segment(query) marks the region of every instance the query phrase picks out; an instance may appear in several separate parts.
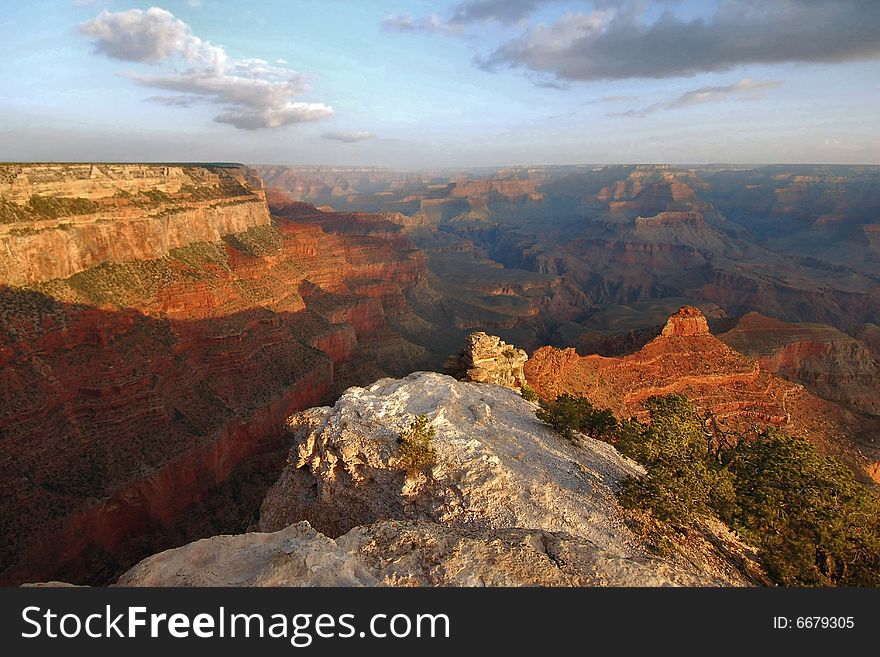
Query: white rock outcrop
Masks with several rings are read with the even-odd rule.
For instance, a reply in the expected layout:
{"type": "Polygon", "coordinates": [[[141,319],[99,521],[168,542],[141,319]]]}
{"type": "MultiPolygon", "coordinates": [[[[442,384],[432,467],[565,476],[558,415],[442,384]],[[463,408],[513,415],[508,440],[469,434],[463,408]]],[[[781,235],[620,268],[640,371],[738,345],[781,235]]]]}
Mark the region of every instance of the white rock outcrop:
{"type": "Polygon", "coordinates": [[[630,558],[602,549],[586,540],[537,530],[515,529],[478,530],[447,527],[429,522],[385,521],[354,529],[335,541],[313,530],[307,522],[296,523],[277,533],[214,537],[149,557],[119,578],[118,586],[186,587],[193,586],[619,586],[717,585],[723,583],[676,567],[658,558],[630,558]]]}
{"type": "Polygon", "coordinates": [[[592,541],[599,547],[630,554],[639,542],[626,526],[614,491],[627,476],[640,473],[640,467],[605,443],[587,438],[581,447],[574,446],[535,418],[534,406],[512,390],[500,386],[458,381],[442,374],[419,372],[400,380],[384,379],[367,388],[350,388],[332,408],[315,408],[293,416],[289,422],[296,443],[289,456],[289,463],[263,503],[258,530],[275,532],[296,521],[307,520],[322,533],[336,538],[354,527],[388,519],[428,520],[450,526],[476,528],[524,528],[563,532],[592,541]],[[417,416],[426,416],[435,430],[436,464],[428,476],[408,476],[397,462],[398,438],[417,416]]]}
{"type": "Polygon", "coordinates": [[[483,332],[475,332],[468,337],[466,345],[462,351],[447,358],[444,368],[447,373],[460,380],[465,380],[481,383],[490,383],[516,389],[522,388],[526,383],[523,367],[528,359],[526,352],[506,343],[499,337],[489,335],[483,332]]]}

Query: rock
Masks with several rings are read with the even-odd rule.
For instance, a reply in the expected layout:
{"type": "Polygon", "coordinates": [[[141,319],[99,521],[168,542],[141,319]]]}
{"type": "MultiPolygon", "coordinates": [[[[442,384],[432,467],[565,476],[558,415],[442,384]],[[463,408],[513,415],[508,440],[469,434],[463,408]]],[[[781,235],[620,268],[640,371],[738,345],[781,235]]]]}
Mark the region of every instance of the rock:
{"type": "Polygon", "coordinates": [[[789,323],[754,313],[749,313],[741,318],[731,330],[718,337],[731,347],[757,360],[763,368],[802,384],[815,394],[826,399],[843,403],[864,413],[880,415],[880,389],[877,384],[880,379],[880,365],[871,352],[870,347],[834,327],[820,324],[789,323]]]}
{"type": "Polygon", "coordinates": [[[665,337],[680,337],[703,336],[710,335],[707,321],[702,312],[697,308],[690,306],[683,306],[679,311],[671,316],[668,320],[662,331],[661,335],[665,337]]]}
{"type": "Polygon", "coordinates": [[[752,438],[769,426],[810,439],[822,450],[847,462],[860,478],[867,479],[869,464],[879,459],[877,450],[854,440],[861,430],[861,420],[846,409],[812,394],[801,385],[769,372],[756,360],[740,353],[709,333],[707,321],[699,309],[685,306],[669,318],[661,334],[638,351],[621,357],[581,356],[573,349],[540,348],[534,353],[524,367],[529,384],[543,399],[554,399],[561,394],[584,395],[597,407],[610,409],[619,417],[648,418],[644,405],[650,397],[678,394],[688,397],[702,412],[711,411],[719,429],[752,438]]]}
{"type": "Polygon", "coordinates": [[[271,220],[261,182],[244,167],[136,165],[0,164],[0,194],[5,210],[15,210],[15,221],[0,220],[0,285],[28,285],[68,277],[108,262],[146,261],[166,257],[172,250],[199,243],[219,241],[223,237],[270,225],[271,220]]]}
{"type": "Polygon", "coordinates": [[[476,332],[469,336],[467,346],[458,354],[450,356],[445,363],[445,371],[457,378],[480,383],[491,383],[517,389],[521,388],[525,381],[523,366],[529,357],[524,351],[507,344],[497,336],[490,336],[483,332],[476,332]]]}
{"type": "Polygon", "coordinates": [[[343,550],[332,540],[313,530],[305,521],[271,534],[254,533],[234,536],[218,536],[197,541],[186,546],[166,551],[145,559],[119,578],[117,586],[176,586],[193,587],[216,586],[373,586],[379,583],[354,557],[343,550]]]}
{"type": "Polygon", "coordinates": [[[150,557],[120,577],[117,586],[187,587],[192,586],[433,586],[714,586],[731,582],[710,574],[699,574],[656,557],[630,557],[602,549],[585,539],[533,529],[470,529],[444,526],[429,522],[383,521],[353,529],[335,541],[313,530],[307,522],[296,523],[276,533],[213,537],[150,557]]]}
{"type": "Polygon", "coordinates": [[[638,550],[639,541],[624,525],[624,515],[614,495],[623,478],[640,473],[640,467],[619,454],[610,445],[590,439],[577,448],[535,418],[534,406],[506,387],[463,382],[435,373],[419,372],[400,380],[384,379],[367,388],[351,388],[330,408],[311,409],[292,417],[289,424],[296,442],[290,453],[289,464],[263,502],[259,531],[276,531],[303,518],[323,533],[336,538],[356,526],[386,519],[423,519],[460,527],[487,528],[525,527],[565,533],[589,539],[603,549],[638,550]],[[438,460],[429,475],[408,476],[397,462],[398,436],[416,417],[425,415],[436,432],[433,444],[438,460]]]}
{"type": "MultiPolygon", "coordinates": [[[[87,178],[89,169],[25,165],[29,182],[22,195],[90,195],[105,217],[68,227],[48,227],[31,236],[26,225],[0,223],[0,430],[5,454],[0,463],[2,538],[0,542],[0,585],[53,578],[91,584],[105,583],[148,554],[201,537],[245,530],[282,467],[287,449],[282,443],[285,421],[292,413],[319,404],[348,387],[426,366],[427,350],[407,341],[395,327],[420,321],[405,296],[425,275],[424,257],[382,216],[321,213],[307,205],[271,218],[260,184],[241,179],[251,195],[192,201],[224,191],[238,195],[239,168],[184,167],[138,207],[126,196],[113,197],[114,186],[135,196],[157,182],[137,175],[164,175],[164,167],[91,167],[117,175],[115,182],[87,178]],[[61,276],[99,262],[98,266],[26,289],[1,283],[61,276]],[[5,252],[6,240],[35,239],[28,251],[5,252]],[[92,231],[125,232],[126,238],[106,240],[92,231]],[[157,217],[166,204],[187,209],[157,217]],[[212,188],[210,175],[226,184],[212,188]],[[199,221],[185,219],[199,211],[199,221]]],[[[20,179],[18,165],[0,165],[0,193],[4,176],[20,179]]]]}

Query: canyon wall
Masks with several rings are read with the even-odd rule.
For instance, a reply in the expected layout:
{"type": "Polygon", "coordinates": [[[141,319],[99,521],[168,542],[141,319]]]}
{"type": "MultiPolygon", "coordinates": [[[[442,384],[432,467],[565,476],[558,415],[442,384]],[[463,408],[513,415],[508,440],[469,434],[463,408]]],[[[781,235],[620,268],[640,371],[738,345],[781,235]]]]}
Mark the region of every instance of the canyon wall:
{"type": "Polygon", "coordinates": [[[819,396],[842,403],[861,412],[880,416],[880,366],[867,345],[839,330],[826,325],[812,324],[791,324],[753,313],[742,317],[731,330],[718,337],[732,348],[756,359],[765,369],[802,384],[819,396]]]}
{"type": "Polygon", "coordinates": [[[426,277],[425,260],[389,219],[361,213],[355,220],[308,206],[287,209],[284,217],[271,218],[260,182],[238,167],[27,167],[5,177],[3,208],[7,239],[29,240],[29,249],[0,253],[0,267],[9,274],[0,286],[0,525],[0,583],[60,579],[81,583],[104,583],[147,554],[215,534],[244,531],[255,520],[261,499],[284,463],[284,420],[294,412],[334,399],[344,387],[418,369],[430,356],[428,348],[410,342],[394,327],[419,324],[406,295],[426,277]]]}
{"type": "Polygon", "coordinates": [[[0,222],[0,285],[26,285],[67,277],[109,261],[149,260],[165,257],[171,250],[199,242],[216,242],[225,235],[241,233],[258,226],[269,226],[270,218],[263,191],[256,180],[242,168],[224,167],[204,167],[64,165],[1,165],[0,173],[0,196],[4,218],[0,222]]]}

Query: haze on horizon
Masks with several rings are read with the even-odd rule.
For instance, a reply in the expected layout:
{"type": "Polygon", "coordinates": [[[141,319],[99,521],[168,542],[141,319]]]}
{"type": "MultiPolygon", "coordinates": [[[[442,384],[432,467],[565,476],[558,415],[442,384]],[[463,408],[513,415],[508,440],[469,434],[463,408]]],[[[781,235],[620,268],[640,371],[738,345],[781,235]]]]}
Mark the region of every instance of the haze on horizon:
{"type": "Polygon", "coordinates": [[[552,164],[657,162],[698,164],[819,163],[880,164],[880,3],[870,0],[714,0],[487,0],[348,2],[341,0],[155,0],[157,4],[127,0],[61,0],[39,3],[12,0],[0,12],[0,87],[0,161],[238,161],[252,163],[385,166],[397,169],[552,164]]]}

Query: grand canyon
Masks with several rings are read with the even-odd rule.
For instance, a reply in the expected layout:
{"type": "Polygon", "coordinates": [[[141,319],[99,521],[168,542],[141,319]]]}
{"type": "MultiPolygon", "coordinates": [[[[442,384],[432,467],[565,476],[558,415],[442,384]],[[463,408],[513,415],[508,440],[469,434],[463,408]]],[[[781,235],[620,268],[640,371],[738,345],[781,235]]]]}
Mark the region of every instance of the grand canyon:
{"type": "Polygon", "coordinates": [[[38,597],[44,588],[90,587],[85,595],[117,595],[111,587],[617,587],[880,588],[880,116],[877,112],[880,4],[866,0],[455,0],[391,3],[181,0],[157,7],[134,0],[4,2],[0,20],[0,588],[38,597]]]}
{"type": "MultiPolygon", "coordinates": [[[[643,403],[653,396],[684,394],[725,428],[753,436],[769,425],[805,437],[849,466],[865,485],[880,483],[880,446],[874,443],[880,421],[878,249],[868,238],[880,214],[880,167],[679,168],[667,166],[559,167],[409,174],[377,169],[218,165],[2,165],[0,240],[2,390],[3,582],[47,580],[107,584],[143,557],[202,538],[251,530],[278,531],[302,521],[333,537],[372,523],[431,520],[455,529],[459,512],[437,510],[450,502],[394,502],[408,487],[372,445],[321,447],[287,419],[324,403],[369,423],[370,408],[339,409],[355,391],[419,371],[444,372],[444,361],[478,331],[500,336],[476,357],[520,368],[523,378],[469,377],[483,385],[531,386],[543,400],[576,393],[622,417],[645,417],[643,403]],[[499,355],[505,343],[528,351],[513,361],[499,355]],[[350,492],[334,473],[340,465],[355,478],[350,492]],[[293,475],[308,463],[314,474],[300,482],[293,475]],[[367,476],[354,464],[378,459],[367,476]],[[286,458],[307,446],[322,453],[286,458]],[[843,257],[857,249],[865,258],[843,257]]],[[[490,503],[474,490],[460,489],[486,517],[465,527],[569,532],[596,541],[587,519],[573,529],[552,520],[493,519],[493,509],[516,498],[511,492],[490,503]]],[[[525,401],[514,413],[506,399],[497,399],[484,444],[517,425],[523,446],[536,439],[525,401]],[[491,427],[503,407],[510,417],[491,427]]],[[[420,385],[442,387],[434,407],[417,386],[406,401],[430,412],[451,403],[447,416],[463,412],[443,376],[420,385]]],[[[673,581],[694,582],[711,575],[670,569],[673,581]]],[[[598,542],[604,550],[635,539],[607,536],[598,542]]],[[[453,455],[458,468],[475,468],[474,456],[453,455]]],[[[422,542],[436,529],[413,525],[422,542]]],[[[561,505],[561,493],[546,493],[547,504],[561,505]]],[[[445,419],[467,434],[466,420],[445,419]]],[[[736,569],[725,581],[748,581],[736,569]]],[[[610,500],[598,515],[616,513],[610,500]]],[[[533,465],[550,457],[530,455],[533,465]]]]}

